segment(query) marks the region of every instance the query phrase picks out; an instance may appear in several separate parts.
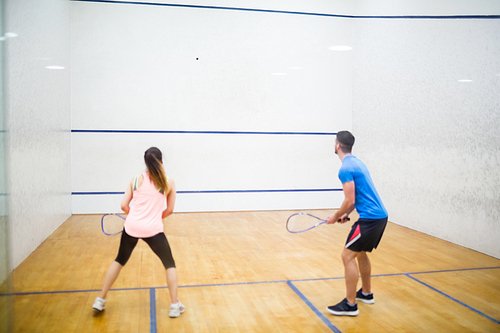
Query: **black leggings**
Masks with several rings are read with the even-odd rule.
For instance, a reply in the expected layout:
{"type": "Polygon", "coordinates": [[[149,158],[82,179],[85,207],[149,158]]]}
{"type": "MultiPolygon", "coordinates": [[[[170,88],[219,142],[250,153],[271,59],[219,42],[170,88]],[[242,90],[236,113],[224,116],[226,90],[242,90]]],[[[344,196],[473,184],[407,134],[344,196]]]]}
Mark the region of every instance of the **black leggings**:
{"type": "MultiPolygon", "coordinates": [[[[153,251],[160,259],[166,269],[170,268],[175,267],[175,262],[173,258],[169,244],[164,233],[163,232],[148,238],[142,238],[150,247],[153,251]]],[[[139,239],[129,235],[123,230],[120,243],[119,251],[115,261],[124,266],[128,261],[139,239]]]]}

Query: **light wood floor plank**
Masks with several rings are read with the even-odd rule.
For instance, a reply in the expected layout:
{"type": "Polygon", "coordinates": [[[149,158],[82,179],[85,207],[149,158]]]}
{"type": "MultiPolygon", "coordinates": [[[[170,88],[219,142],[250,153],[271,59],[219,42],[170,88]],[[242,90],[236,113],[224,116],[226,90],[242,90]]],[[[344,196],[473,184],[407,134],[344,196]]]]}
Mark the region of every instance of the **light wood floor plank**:
{"type": "Polygon", "coordinates": [[[494,332],[500,330],[500,325],[486,318],[413,280],[405,275],[373,278],[373,287],[375,303],[371,305],[358,302],[360,314],[354,318],[329,315],[325,308],[336,303],[345,297],[344,290],[344,280],[298,282],[294,283],[314,305],[342,332],[479,332],[494,332]]]}
{"type": "MultiPolygon", "coordinates": [[[[76,215],[71,217],[34,251],[11,275],[12,286],[15,296],[0,296],[0,325],[5,322],[9,297],[13,302],[14,332],[150,332],[150,289],[155,290],[157,331],[194,332],[332,332],[327,325],[285,281],[292,280],[294,285],[328,321],[342,332],[383,332],[406,331],[456,332],[460,331],[485,332],[500,331],[500,302],[500,260],[389,222],[380,247],[370,255],[376,301],[374,305],[359,304],[360,314],[357,318],[334,317],[326,312],[325,307],[345,298],[344,272],[340,254],[351,224],[323,225],[303,234],[289,234],[285,228],[285,222],[291,211],[268,212],[195,213],[175,214],[167,219],[165,228],[177,265],[179,277],[179,298],[187,307],[186,313],[176,319],[168,318],[169,298],[164,269],[160,261],[144,242],[140,241],[109,295],[105,313],[95,316],[91,306],[101,287],[108,268],[118,252],[120,236],[107,236],[101,233],[100,215],[76,215]],[[490,320],[421,283],[427,284],[494,319],[490,320]],[[414,280],[404,273],[424,273],[413,274],[414,280]]],[[[325,219],[334,210],[320,210],[311,212],[325,219]]],[[[0,292],[5,293],[7,287],[3,284],[0,292]]]]}
{"type": "Polygon", "coordinates": [[[415,278],[458,300],[491,317],[500,322],[500,269],[486,269],[482,270],[474,270],[413,275],[415,278]]]}
{"type": "Polygon", "coordinates": [[[285,283],[272,283],[268,284],[217,286],[198,288],[188,288],[182,289],[183,301],[187,308],[186,312],[178,319],[168,319],[168,292],[164,290],[159,290],[157,310],[158,316],[158,330],[164,332],[170,331],[177,332],[324,332],[332,332],[285,283]]]}

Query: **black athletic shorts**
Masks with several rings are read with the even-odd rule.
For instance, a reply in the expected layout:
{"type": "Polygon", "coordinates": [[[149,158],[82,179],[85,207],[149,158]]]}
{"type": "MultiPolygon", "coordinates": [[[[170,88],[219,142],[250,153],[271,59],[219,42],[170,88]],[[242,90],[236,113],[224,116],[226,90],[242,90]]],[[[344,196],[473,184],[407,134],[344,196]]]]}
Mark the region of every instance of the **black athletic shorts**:
{"type": "MultiPolygon", "coordinates": [[[[166,269],[170,268],[175,267],[175,262],[173,257],[171,251],[169,244],[164,233],[163,232],[154,236],[146,238],[142,238],[150,247],[153,251],[160,259],[166,269]]],[[[124,266],[128,261],[134,249],[138,242],[139,238],[134,237],[127,234],[124,229],[122,233],[121,238],[118,254],[115,260],[121,265],[124,266]]]]}
{"type": "Polygon", "coordinates": [[[385,229],[388,219],[388,218],[374,220],[372,219],[360,219],[353,224],[351,231],[348,236],[345,247],[350,250],[356,252],[370,252],[377,247],[381,239],[385,229]]]}

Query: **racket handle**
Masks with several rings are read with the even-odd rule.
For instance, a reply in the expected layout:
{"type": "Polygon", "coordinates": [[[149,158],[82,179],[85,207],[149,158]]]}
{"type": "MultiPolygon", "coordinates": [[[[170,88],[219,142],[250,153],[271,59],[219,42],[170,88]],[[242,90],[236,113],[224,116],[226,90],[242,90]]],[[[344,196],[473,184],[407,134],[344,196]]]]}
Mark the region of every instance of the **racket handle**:
{"type": "MultiPolygon", "coordinates": [[[[345,220],[350,221],[350,218],[349,217],[345,220]]],[[[341,219],[338,219],[338,222],[341,222],[341,219]]]]}

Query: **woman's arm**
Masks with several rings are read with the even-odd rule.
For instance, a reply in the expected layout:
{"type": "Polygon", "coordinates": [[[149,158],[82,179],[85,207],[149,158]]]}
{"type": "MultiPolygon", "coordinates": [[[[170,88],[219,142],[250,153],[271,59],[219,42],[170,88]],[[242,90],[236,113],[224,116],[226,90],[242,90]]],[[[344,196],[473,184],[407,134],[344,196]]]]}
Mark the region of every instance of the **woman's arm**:
{"type": "Polygon", "coordinates": [[[133,183],[134,179],[132,179],[132,180],[126,189],[126,190],[121,202],[121,209],[127,214],[128,214],[130,209],[129,205],[133,197],[133,183]]]}
{"type": "Polygon", "coordinates": [[[163,211],[162,215],[162,219],[164,219],[173,213],[176,197],[176,189],[174,180],[168,177],[167,182],[168,180],[169,191],[167,195],[167,208],[163,211]]]}

